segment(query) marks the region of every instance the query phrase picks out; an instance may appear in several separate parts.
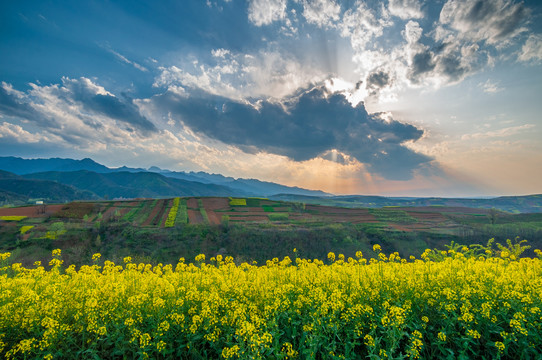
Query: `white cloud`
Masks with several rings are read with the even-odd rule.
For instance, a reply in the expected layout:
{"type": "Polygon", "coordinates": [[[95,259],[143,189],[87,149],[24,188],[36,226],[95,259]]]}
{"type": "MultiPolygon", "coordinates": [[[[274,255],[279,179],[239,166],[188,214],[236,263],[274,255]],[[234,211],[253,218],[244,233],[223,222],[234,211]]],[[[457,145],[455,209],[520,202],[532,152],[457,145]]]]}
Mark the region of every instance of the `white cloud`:
{"type": "Polygon", "coordinates": [[[446,28],[438,28],[439,37],[459,37],[467,40],[476,42],[483,41],[496,46],[500,46],[508,44],[510,40],[519,34],[526,31],[525,21],[528,16],[528,12],[523,3],[516,3],[512,0],[487,0],[481,1],[459,0],[448,0],[444,5],[440,14],[440,24],[446,28]],[[445,30],[449,27],[452,31],[445,30]]]}
{"type": "Polygon", "coordinates": [[[542,35],[538,34],[531,34],[528,38],[525,43],[522,47],[521,51],[518,57],[519,60],[524,62],[531,61],[538,62],[542,61],[542,35]]]}
{"type": "Polygon", "coordinates": [[[250,0],[248,11],[248,18],[253,24],[257,26],[268,25],[275,21],[281,20],[286,17],[286,10],[287,0],[250,0]]]}
{"type": "Polygon", "coordinates": [[[117,98],[103,87],[86,78],[72,79],[64,77],[61,84],[54,84],[46,86],[30,84],[31,88],[28,92],[23,93],[12,90],[21,100],[19,106],[26,112],[15,113],[24,123],[36,131],[32,134],[17,125],[9,126],[4,123],[4,130],[10,134],[18,133],[23,141],[34,142],[41,140],[54,139],[57,144],[79,149],[97,149],[106,147],[112,144],[119,144],[138,140],[142,138],[142,132],[133,130],[143,126],[150,130],[153,125],[140,115],[131,103],[117,98]]]}
{"type": "Polygon", "coordinates": [[[369,8],[365,3],[358,0],[355,4],[354,9],[348,9],[343,15],[342,22],[340,25],[341,35],[346,38],[349,38],[353,49],[356,51],[361,51],[366,49],[372,42],[376,38],[382,36],[385,27],[389,27],[393,24],[386,15],[383,13],[378,16],[375,10],[369,8]]]}
{"type": "Polygon", "coordinates": [[[306,86],[311,83],[323,80],[327,75],[308,63],[302,63],[291,55],[273,50],[262,50],[253,54],[233,53],[229,51],[221,51],[215,50],[212,64],[199,63],[195,64],[186,64],[183,68],[175,66],[159,68],[161,72],[155,80],[154,87],[167,87],[172,91],[180,91],[186,94],[185,88],[200,89],[211,94],[218,95],[238,100],[249,98],[266,97],[281,98],[294,92],[306,86]]]}
{"type": "Polygon", "coordinates": [[[484,139],[500,137],[507,137],[515,135],[529,129],[535,128],[535,124],[525,124],[519,126],[509,127],[497,130],[470,134],[466,134],[461,137],[461,140],[484,139]]]}
{"type": "Polygon", "coordinates": [[[123,55],[116,51],[108,47],[105,47],[107,51],[114,55],[116,58],[125,63],[131,65],[135,68],[143,72],[147,72],[149,70],[136,62],[130,60],[123,55]]]}
{"type": "Polygon", "coordinates": [[[391,14],[400,18],[404,20],[409,19],[419,19],[424,17],[424,14],[421,9],[421,4],[419,0],[389,0],[388,10],[391,14]]]}
{"type": "Polygon", "coordinates": [[[211,52],[213,57],[216,57],[223,58],[227,55],[230,54],[230,51],[226,49],[221,48],[219,49],[213,49],[211,52]]]}
{"type": "Polygon", "coordinates": [[[334,23],[338,21],[340,17],[341,8],[339,4],[333,0],[303,0],[303,16],[306,18],[307,22],[315,24],[321,27],[331,27],[334,23]]]}
{"type": "Polygon", "coordinates": [[[490,93],[490,94],[499,92],[505,89],[502,88],[498,86],[500,85],[497,83],[492,82],[489,78],[485,83],[480,83],[479,85],[485,93],[490,93]]]}
{"type": "Polygon", "coordinates": [[[417,22],[411,20],[405,25],[405,29],[402,33],[403,37],[404,37],[408,44],[417,44],[422,36],[423,30],[417,22]]]}
{"type": "Polygon", "coordinates": [[[39,134],[33,134],[25,130],[19,125],[14,124],[6,122],[3,122],[0,126],[0,139],[3,139],[3,141],[12,141],[20,143],[36,143],[46,139],[45,137],[39,134]]]}

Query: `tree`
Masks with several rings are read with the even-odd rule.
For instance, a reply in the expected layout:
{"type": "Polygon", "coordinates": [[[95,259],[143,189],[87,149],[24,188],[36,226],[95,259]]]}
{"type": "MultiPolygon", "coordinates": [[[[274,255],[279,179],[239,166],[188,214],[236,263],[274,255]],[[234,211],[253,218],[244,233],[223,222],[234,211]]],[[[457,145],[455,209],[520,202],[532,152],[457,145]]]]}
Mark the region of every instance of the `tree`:
{"type": "Polygon", "coordinates": [[[498,214],[498,210],[494,208],[491,208],[489,211],[488,216],[490,224],[495,225],[497,220],[498,214]]]}

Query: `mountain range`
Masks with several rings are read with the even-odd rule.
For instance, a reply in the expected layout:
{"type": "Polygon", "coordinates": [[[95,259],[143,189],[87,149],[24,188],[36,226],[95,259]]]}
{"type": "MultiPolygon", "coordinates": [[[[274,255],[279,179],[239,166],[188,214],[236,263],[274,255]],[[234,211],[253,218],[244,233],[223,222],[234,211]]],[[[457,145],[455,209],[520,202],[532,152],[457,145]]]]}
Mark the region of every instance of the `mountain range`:
{"type": "Polygon", "coordinates": [[[16,157],[0,157],[0,205],[19,205],[35,199],[41,199],[51,202],[64,202],[76,200],[84,200],[177,197],[177,196],[264,197],[272,199],[344,207],[382,207],[386,206],[415,207],[434,206],[484,208],[494,208],[509,212],[542,212],[542,195],[508,196],[489,198],[444,198],[428,197],[424,198],[368,196],[358,195],[337,196],[316,190],[311,190],[252,179],[236,178],[202,172],[180,172],[161,169],[153,166],[147,169],[126,167],[110,168],[87,158],[80,160],[55,158],[47,159],[24,159],[16,157]]]}
{"type": "Polygon", "coordinates": [[[96,199],[168,197],[183,196],[247,196],[266,197],[280,193],[309,196],[329,196],[325,192],[286,186],[254,179],[237,179],[217,174],[210,174],[202,172],[176,172],[153,167],[148,169],[123,167],[117,168],[110,168],[87,158],[80,160],[55,158],[47,159],[24,159],[16,157],[0,157],[0,179],[0,203],[13,203],[8,200],[16,200],[42,198],[52,201],[60,201],[96,199]],[[66,187],[56,188],[51,184],[62,185],[66,187]]]}

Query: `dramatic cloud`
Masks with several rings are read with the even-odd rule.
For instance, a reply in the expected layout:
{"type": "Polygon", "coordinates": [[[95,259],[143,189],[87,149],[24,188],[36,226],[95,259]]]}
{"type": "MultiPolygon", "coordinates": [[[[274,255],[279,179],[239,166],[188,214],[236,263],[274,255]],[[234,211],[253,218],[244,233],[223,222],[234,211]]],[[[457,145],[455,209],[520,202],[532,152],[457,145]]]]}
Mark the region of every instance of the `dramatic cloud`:
{"type": "Polygon", "coordinates": [[[323,85],[303,92],[298,96],[289,98],[283,103],[277,103],[261,100],[254,105],[238,102],[222,97],[201,92],[192,94],[188,97],[181,97],[169,92],[153,98],[154,105],[158,108],[167,109],[180,117],[186,126],[201,134],[241,148],[249,152],[265,152],[287,156],[296,161],[303,161],[315,158],[333,149],[350,156],[367,165],[371,170],[391,179],[408,179],[417,168],[431,160],[427,157],[416,153],[401,145],[407,141],[414,141],[422,137],[423,131],[411,125],[380,117],[376,114],[368,114],[361,102],[354,108],[341,93],[329,94],[323,85]]]}
{"type": "Polygon", "coordinates": [[[23,123],[23,126],[12,124],[10,133],[18,132],[28,138],[25,127],[40,128],[44,135],[41,139],[52,139],[56,141],[64,141],[80,148],[104,147],[109,143],[118,143],[130,138],[147,135],[158,130],[151,122],[141,115],[133,101],[127,98],[118,98],[87,78],[76,79],[62,78],[62,85],[56,84],[45,86],[31,84],[31,89],[25,93],[15,90],[10,85],[3,83],[0,92],[0,115],[14,118],[23,123]]]}
{"type": "Polygon", "coordinates": [[[9,84],[2,82],[2,86],[0,88],[0,114],[7,116],[29,119],[27,118],[35,118],[40,115],[27,103],[27,98],[25,94],[21,92],[16,90],[9,84]]]}
{"type": "Polygon", "coordinates": [[[185,64],[182,68],[177,66],[161,67],[159,76],[155,79],[154,87],[166,87],[173,91],[183,92],[185,88],[199,89],[212,94],[239,100],[247,98],[269,97],[280,98],[289,95],[311,83],[323,80],[326,75],[309,62],[303,63],[289,54],[272,50],[263,50],[253,54],[242,54],[223,49],[215,49],[210,52],[214,57],[206,62],[195,62],[191,64],[185,64]]]}
{"type": "Polygon", "coordinates": [[[156,131],[155,126],[148,120],[140,114],[137,108],[129,98],[120,99],[108,92],[102,87],[95,84],[88,78],[75,79],[63,78],[62,85],[40,86],[31,83],[32,89],[27,94],[14,90],[10,85],[3,83],[0,92],[0,113],[9,116],[17,117],[43,126],[61,128],[65,127],[70,121],[63,123],[62,119],[72,115],[79,118],[79,120],[95,129],[101,126],[99,121],[90,115],[96,115],[120,121],[128,125],[127,129],[131,131],[137,130],[143,132],[156,131]]]}
{"type": "Polygon", "coordinates": [[[125,123],[141,131],[156,131],[155,125],[141,115],[131,99],[126,97],[121,99],[109,93],[102,88],[92,83],[89,79],[84,78],[78,79],[73,79],[63,78],[63,87],[68,91],[69,97],[74,101],[82,105],[84,109],[93,113],[105,116],[125,123]]]}

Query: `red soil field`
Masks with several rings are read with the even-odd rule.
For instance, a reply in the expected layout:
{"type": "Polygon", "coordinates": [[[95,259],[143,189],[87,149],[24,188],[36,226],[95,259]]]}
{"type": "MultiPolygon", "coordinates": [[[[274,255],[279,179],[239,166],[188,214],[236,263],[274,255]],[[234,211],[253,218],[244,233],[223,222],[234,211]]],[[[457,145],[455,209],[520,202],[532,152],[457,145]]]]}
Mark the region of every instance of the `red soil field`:
{"type": "Polygon", "coordinates": [[[187,208],[198,209],[199,207],[197,199],[193,198],[191,198],[187,200],[187,208]]]}
{"type": "Polygon", "coordinates": [[[213,197],[209,198],[203,198],[201,199],[203,204],[206,211],[225,210],[230,209],[229,202],[230,201],[226,198],[216,198],[213,197]]]}
{"type": "Polygon", "coordinates": [[[62,209],[65,205],[62,204],[58,205],[45,205],[45,213],[40,213],[41,208],[42,210],[42,205],[21,207],[9,208],[0,208],[0,216],[26,216],[31,218],[42,217],[46,216],[51,215],[62,209]]]}
{"type": "Polygon", "coordinates": [[[216,213],[215,210],[227,210],[230,208],[228,198],[202,198],[202,203],[207,214],[210,224],[217,225],[221,223],[222,216],[227,214],[223,212],[216,213]]]}
{"type": "Polygon", "coordinates": [[[199,210],[187,209],[187,212],[190,224],[198,224],[203,223],[203,218],[199,210]]]}

